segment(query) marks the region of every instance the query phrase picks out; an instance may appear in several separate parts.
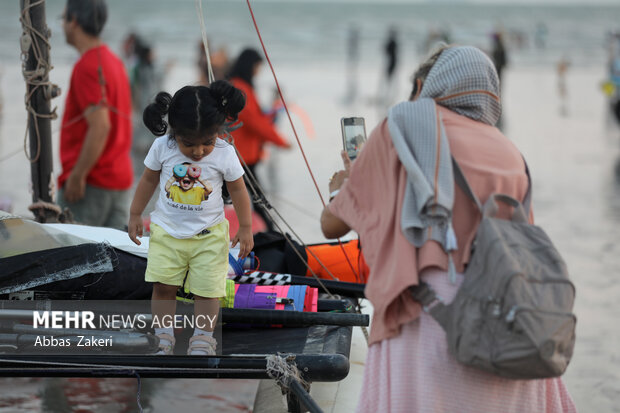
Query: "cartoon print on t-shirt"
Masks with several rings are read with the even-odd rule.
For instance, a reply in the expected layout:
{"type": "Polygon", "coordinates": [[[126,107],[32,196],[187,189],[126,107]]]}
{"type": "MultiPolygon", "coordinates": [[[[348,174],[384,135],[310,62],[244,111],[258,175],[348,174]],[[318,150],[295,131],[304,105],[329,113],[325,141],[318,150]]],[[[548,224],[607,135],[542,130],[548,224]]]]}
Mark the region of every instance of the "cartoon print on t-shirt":
{"type": "Polygon", "coordinates": [[[166,182],[165,189],[167,195],[173,202],[190,205],[200,205],[202,201],[206,201],[213,190],[212,185],[205,179],[201,179],[200,176],[202,171],[200,166],[186,162],[173,167],[173,176],[166,182]],[[196,185],[197,182],[201,185],[196,185]]]}

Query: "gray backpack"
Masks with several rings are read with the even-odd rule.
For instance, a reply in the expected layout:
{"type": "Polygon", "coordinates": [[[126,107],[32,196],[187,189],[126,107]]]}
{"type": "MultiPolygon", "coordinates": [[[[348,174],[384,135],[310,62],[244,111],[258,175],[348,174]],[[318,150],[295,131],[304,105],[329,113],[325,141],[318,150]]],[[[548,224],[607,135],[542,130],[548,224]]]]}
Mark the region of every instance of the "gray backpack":
{"type": "Polygon", "coordinates": [[[483,207],[468,184],[457,163],[453,160],[455,181],[482,212],[482,219],[473,244],[472,257],[464,273],[464,280],[451,304],[445,305],[426,282],[411,288],[412,295],[446,331],[449,349],[459,362],[508,378],[519,379],[534,379],[560,376],[565,371],[572,355],[575,339],[576,318],[572,311],[576,289],[569,279],[565,263],[544,231],[539,227],[528,223],[528,213],[531,196],[531,181],[523,204],[507,195],[493,194],[483,207]],[[512,220],[496,219],[497,201],[506,203],[514,208],[512,220]]]}

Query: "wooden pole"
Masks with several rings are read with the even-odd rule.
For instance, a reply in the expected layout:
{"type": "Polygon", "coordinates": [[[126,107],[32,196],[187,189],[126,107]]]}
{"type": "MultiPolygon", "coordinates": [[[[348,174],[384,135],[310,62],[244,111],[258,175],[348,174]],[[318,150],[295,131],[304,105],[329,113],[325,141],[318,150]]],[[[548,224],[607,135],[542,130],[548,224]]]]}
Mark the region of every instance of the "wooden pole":
{"type": "MultiPolygon", "coordinates": [[[[49,53],[50,48],[49,44],[50,32],[46,24],[45,9],[45,0],[20,0],[21,10],[21,20],[23,32],[20,42],[23,64],[23,72],[27,87],[26,98],[26,105],[28,112],[29,153],[31,168],[33,199],[34,204],[42,202],[52,204],[52,181],[53,163],[52,156],[51,123],[53,115],[50,109],[52,97],[58,94],[57,88],[49,83],[49,72],[51,68],[49,53]]],[[[34,208],[35,217],[38,222],[46,222],[55,221],[58,214],[49,208],[34,208]]]]}

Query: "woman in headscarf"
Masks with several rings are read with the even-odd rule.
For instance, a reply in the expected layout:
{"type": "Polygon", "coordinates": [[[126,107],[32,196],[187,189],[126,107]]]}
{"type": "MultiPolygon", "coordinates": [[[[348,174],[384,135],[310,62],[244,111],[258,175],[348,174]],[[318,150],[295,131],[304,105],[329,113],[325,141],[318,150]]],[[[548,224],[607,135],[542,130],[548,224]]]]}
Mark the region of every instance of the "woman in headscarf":
{"type": "Polygon", "coordinates": [[[370,273],[365,292],[374,310],[362,389],[357,412],[575,412],[576,408],[561,379],[519,380],[505,379],[461,364],[448,352],[446,336],[441,326],[411,298],[409,287],[425,280],[445,301],[450,302],[458,290],[481,216],[477,208],[462,191],[454,187],[450,155],[455,158],[476,195],[483,202],[495,191],[523,200],[528,188],[528,179],[523,158],[516,146],[494,126],[501,115],[500,92],[498,76],[490,59],[477,48],[452,46],[439,49],[416,71],[410,101],[397,104],[375,129],[355,162],[349,162],[344,152],[345,169],[334,174],[328,186],[333,197],[321,216],[322,230],[327,238],[340,237],[353,228],[359,234],[370,273]]]}
{"type": "MultiPolygon", "coordinates": [[[[246,106],[239,115],[239,119],[243,124],[240,128],[233,132],[234,141],[242,161],[246,165],[250,175],[256,178],[255,168],[264,156],[264,145],[268,142],[284,148],[289,148],[290,144],[274,127],[274,116],[263,113],[256,96],[253,82],[261,67],[263,59],[255,49],[247,48],[241,52],[231,68],[228,77],[231,83],[246,95],[246,106]]],[[[272,229],[272,222],[268,215],[260,204],[254,202],[254,209],[265,221],[269,229],[272,229]]]]}

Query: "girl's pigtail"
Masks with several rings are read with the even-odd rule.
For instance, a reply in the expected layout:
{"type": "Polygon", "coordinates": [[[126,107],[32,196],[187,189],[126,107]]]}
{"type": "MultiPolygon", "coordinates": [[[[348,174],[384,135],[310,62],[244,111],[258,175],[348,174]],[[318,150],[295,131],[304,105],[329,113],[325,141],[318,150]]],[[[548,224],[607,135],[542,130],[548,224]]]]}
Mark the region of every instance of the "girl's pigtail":
{"type": "Polygon", "coordinates": [[[157,94],[154,102],[150,104],[144,109],[143,118],[144,125],[156,136],[162,136],[167,132],[168,124],[164,119],[168,112],[172,98],[170,94],[166,92],[161,92],[157,94]]]}
{"type": "Polygon", "coordinates": [[[227,120],[232,121],[236,121],[239,113],[245,106],[246,98],[243,92],[233,86],[228,82],[223,80],[219,80],[212,83],[209,87],[217,108],[220,113],[224,114],[227,120]]]}

